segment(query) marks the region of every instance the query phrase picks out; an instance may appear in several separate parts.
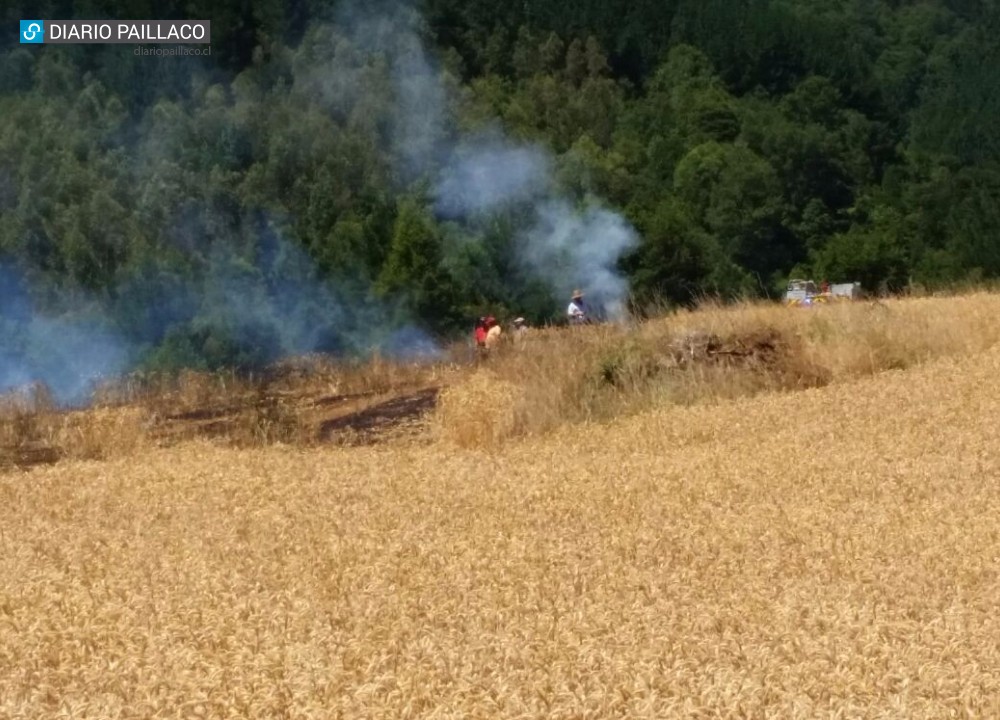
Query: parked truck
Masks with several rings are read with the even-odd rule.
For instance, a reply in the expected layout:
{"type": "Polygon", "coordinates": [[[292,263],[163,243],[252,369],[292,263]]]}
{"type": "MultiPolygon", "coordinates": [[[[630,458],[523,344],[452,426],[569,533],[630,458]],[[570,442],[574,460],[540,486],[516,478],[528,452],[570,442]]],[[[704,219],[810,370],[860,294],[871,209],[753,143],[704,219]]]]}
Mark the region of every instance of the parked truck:
{"type": "Polygon", "coordinates": [[[790,306],[808,306],[836,301],[855,300],[861,297],[861,286],[859,282],[831,284],[825,282],[818,286],[813,280],[791,279],[785,294],[785,303],[790,306]]]}

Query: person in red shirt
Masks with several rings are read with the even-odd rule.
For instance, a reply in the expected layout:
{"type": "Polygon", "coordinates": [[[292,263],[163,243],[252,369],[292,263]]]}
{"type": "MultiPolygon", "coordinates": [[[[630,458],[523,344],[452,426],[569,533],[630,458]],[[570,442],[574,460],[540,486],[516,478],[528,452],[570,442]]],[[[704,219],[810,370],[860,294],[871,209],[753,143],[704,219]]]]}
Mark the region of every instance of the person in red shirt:
{"type": "Polygon", "coordinates": [[[485,348],[487,332],[486,323],[486,318],[482,317],[477,321],[474,332],[475,341],[477,348],[485,348]]]}

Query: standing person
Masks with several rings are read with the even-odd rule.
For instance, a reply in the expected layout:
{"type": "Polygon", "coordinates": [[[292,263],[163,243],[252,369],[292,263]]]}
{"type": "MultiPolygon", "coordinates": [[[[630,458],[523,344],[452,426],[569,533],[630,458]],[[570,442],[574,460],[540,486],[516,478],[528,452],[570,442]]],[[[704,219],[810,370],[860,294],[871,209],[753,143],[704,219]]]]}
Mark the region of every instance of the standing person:
{"type": "Polygon", "coordinates": [[[475,344],[478,350],[479,349],[485,348],[487,335],[486,321],[486,317],[480,317],[475,326],[474,333],[475,344]]]}
{"type": "Polygon", "coordinates": [[[522,317],[518,317],[513,321],[512,336],[515,343],[516,347],[520,348],[524,346],[528,331],[528,327],[524,318],[522,317]]]}
{"type": "Polygon", "coordinates": [[[485,345],[488,350],[493,350],[500,341],[502,333],[502,330],[499,324],[494,317],[491,316],[486,319],[486,331],[485,345]]]}
{"type": "Polygon", "coordinates": [[[571,301],[567,309],[567,316],[571,325],[581,325],[587,323],[587,314],[583,299],[584,295],[581,290],[577,289],[573,293],[571,301]]]}

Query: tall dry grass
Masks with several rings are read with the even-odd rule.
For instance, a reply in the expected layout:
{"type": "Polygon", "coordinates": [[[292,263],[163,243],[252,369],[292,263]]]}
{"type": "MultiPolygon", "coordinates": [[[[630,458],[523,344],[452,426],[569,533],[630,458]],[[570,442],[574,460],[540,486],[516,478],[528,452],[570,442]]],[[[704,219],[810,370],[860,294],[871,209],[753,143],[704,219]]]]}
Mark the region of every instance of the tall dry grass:
{"type": "Polygon", "coordinates": [[[68,413],[59,411],[40,388],[0,399],[0,465],[19,464],[10,459],[107,458],[126,455],[151,445],[207,437],[240,448],[277,444],[311,445],[322,440],[315,430],[323,408],[342,402],[358,409],[423,389],[444,387],[431,427],[439,438],[462,447],[497,448],[510,439],[544,433],[562,425],[603,421],[665,405],[698,403],[771,391],[795,390],[846,381],[889,369],[903,369],[939,357],[967,355],[991,346],[1000,339],[1000,294],[974,293],[966,295],[855,302],[798,310],[761,302],[727,306],[709,304],[631,326],[607,325],[565,329],[533,329],[522,343],[509,338],[480,362],[460,344],[449,349],[446,359],[436,363],[399,363],[376,356],[364,362],[336,362],[320,357],[297,358],[255,375],[186,372],[179,375],[132,376],[100,387],[91,411],[68,413]]]}
{"type": "Polygon", "coordinates": [[[198,442],[105,463],[69,463],[0,479],[0,718],[107,720],[178,718],[559,718],[854,718],[927,720],[1000,717],[1000,531],[1000,462],[993,419],[1000,416],[1000,349],[793,394],[771,393],[714,404],[667,406],[610,424],[564,427],[489,456],[440,446],[296,450],[276,446],[239,451],[198,442]]]}
{"type": "Polygon", "coordinates": [[[60,459],[99,460],[132,455],[149,447],[150,443],[146,428],[145,414],[140,408],[130,407],[111,408],[103,407],[84,411],[62,412],[47,404],[40,405],[28,398],[14,394],[0,401],[0,469],[18,465],[28,466],[41,463],[50,463],[60,459]]]}
{"type": "Polygon", "coordinates": [[[696,309],[680,311],[637,325],[609,325],[559,330],[535,330],[521,347],[508,342],[465,382],[450,389],[436,417],[439,435],[458,445],[482,447],[514,437],[545,432],[566,423],[606,420],[665,404],[687,404],[741,396],[769,390],[794,390],[846,381],[886,370],[907,368],[935,358],[977,353],[1000,341],[1000,294],[978,293],[951,297],[913,298],[843,303],[794,309],[769,303],[705,304],[696,309]],[[506,403],[490,402],[492,381],[505,388],[506,403]]]}
{"type": "Polygon", "coordinates": [[[694,311],[680,312],[643,328],[647,337],[655,338],[664,334],[698,330],[725,335],[751,332],[762,327],[774,328],[784,336],[800,341],[806,359],[829,371],[834,379],[850,379],[889,369],[903,369],[935,358],[980,352],[1000,341],[1000,327],[995,320],[1000,312],[1000,294],[980,293],[943,297],[904,298],[846,303],[792,309],[771,305],[747,303],[729,307],[707,304],[694,311]]]}

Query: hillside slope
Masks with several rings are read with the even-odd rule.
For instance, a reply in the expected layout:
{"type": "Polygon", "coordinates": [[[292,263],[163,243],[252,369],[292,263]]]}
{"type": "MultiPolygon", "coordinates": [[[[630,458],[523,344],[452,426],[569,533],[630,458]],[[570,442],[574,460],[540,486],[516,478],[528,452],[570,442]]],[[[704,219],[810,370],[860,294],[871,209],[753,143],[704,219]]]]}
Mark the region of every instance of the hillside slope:
{"type": "Polygon", "coordinates": [[[606,425],[572,425],[492,455],[433,446],[232,450],[196,443],[106,463],[67,463],[0,480],[0,716],[196,717],[636,717],[745,716],[988,717],[1000,712],[1000,620],[995,613],[1000,557],[1000,467],[995,426],[1000,413],[1000,346],[983,353],[817,389],[650,412],[606,425]]]}

